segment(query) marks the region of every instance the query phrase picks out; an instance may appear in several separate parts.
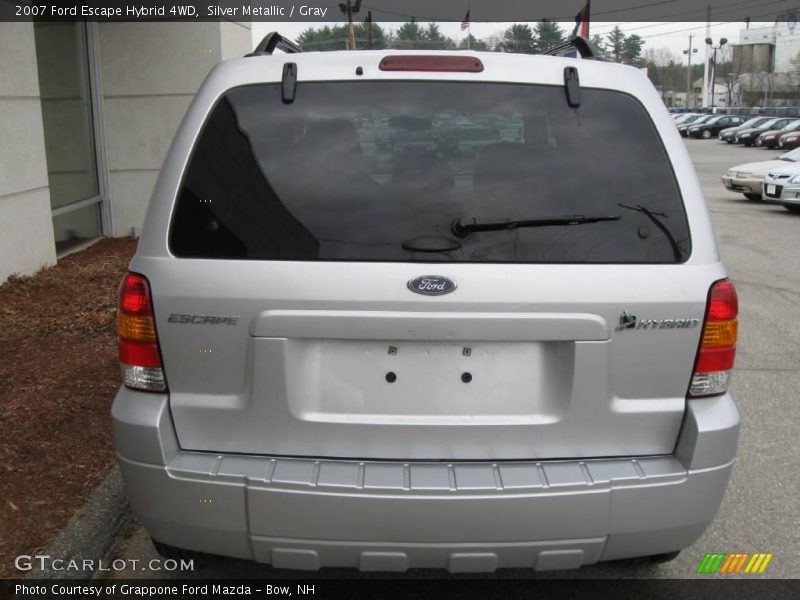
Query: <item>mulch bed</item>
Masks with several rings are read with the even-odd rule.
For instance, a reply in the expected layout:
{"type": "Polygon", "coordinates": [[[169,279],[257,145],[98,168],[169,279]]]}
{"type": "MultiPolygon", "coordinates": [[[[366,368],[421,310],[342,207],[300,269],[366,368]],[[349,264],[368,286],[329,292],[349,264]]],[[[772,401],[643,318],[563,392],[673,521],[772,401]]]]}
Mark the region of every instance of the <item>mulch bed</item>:
{"type": "Polygon", "coordinates": [[[105,239],[30,277],[13,276],[0,287],[0,578],[25,576],[13,567],[16,555],[41,553],[66,524],[113,465],[110,407],[121,379],[116,354],[116,305],[118,288],[137,243],[130,239],[105,239]]]}

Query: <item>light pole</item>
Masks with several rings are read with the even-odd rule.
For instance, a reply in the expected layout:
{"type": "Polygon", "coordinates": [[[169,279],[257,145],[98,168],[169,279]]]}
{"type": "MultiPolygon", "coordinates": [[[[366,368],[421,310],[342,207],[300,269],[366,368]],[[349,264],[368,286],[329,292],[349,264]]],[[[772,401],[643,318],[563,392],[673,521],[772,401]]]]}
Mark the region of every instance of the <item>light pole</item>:
{"type": "Polygon", "coordinates": [[[361,0],[347,0],[344,2],[339,4],[340,11],[347,17],[348,24],[347,47],[348,50],[355,50],[356,48],[355,33],[353,21],[353,14],[360,12],[361,0]]]}
{"type": "Polygon", "coordinates": [[[733,106],[733,92],[736,81],[735,75],[733,73],[729,73],[728,78],[728,104],[729,108],[733,106]]]}
{"type": "Polygon", "coordinates": [[[683,53],[688,55],[687,82],[686,109],[690,108],[690,100],[692,92],[691,78],[692,76],[691,68],[692,58],[692,54],[698,52],[697,48],[692,49],[692,40],[695,34],[689,33],[689,48],[683,51],[683,53]]]}
{"type": "Polygon", "coordinates": [[[726,38],[721,38],[718,45],[714,47],[712,38],[709,37],[705,39],[706,44],[710,46],[713,51],[713,70],[711,76],[711,110],[713,113],[715,102],[716,74],[716,59],[717,51],[721,49],[728,41],[726,38]]]}

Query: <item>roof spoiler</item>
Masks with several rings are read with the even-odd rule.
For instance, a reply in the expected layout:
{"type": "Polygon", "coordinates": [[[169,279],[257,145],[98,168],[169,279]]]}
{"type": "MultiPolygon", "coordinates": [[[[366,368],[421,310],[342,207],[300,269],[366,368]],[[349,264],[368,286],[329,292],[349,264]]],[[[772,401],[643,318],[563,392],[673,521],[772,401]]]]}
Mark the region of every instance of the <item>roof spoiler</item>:
{"type": "Polygon", "coordinates": [[[612,59],[602,56],[594,45],[587,39],[581,36],[575,36],[566,41],[551,47],[544,51],[542,54],[556,56],[567,56],[573,52],[577,51],[581,58],[609,62],[614,62],[612,59]]]}
{"type": "Polygon", "coordinates": [[[247,57],[263,55],[271,55],[277,47],[287,53],[299,53],[303,50],[297,45],[277,32],[271,32],[265,36],[257,46],[253,52],[245,55],[247,57]]]}
{"type": "MultiPolygon", "coordinates": [[[[581,36],[574,36],[568,40],[547,49],[541,54],[557,56],[565,56],[575,51],[579,53],[582,58],[610,62],[615,62],[610,59],[601,55],[595,46],[588,40],[581,36]]],[[[252,53],[246,54],[247,57],[273,54],[275,49],[280,49],[287,53],[300,53],[304,50],[297,45],[277,32],[270,32],[265,36],[252,53]]]]}

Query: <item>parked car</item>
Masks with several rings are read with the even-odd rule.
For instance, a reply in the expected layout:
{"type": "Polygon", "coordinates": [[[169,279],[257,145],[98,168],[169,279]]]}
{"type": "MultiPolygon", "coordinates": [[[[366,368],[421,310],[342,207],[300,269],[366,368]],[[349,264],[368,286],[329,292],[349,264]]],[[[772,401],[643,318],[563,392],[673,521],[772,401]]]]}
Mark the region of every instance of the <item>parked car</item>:
{"type": "MultiPolygon", "coordinates": [[[[699,538],[717,513],[734,463],[740,418],[727,386],[735,356],[738,301],[719,256],[706,203],[692,164],[654,87],[637,69],[609,62],[506,53],[393,51],[304,53],[273,33],[247,58],[224,61],[213,68],[187,110],[156,182],[135,256],[121,286],[118,339],[124,381],[112,408],[117,456],[134,513],[167,557],[197,551],[262,561],[280,568],[354,567],[388,572],[429,566],[458,572],[520,567],[549,570],[636,556],[670,557],[699,538]],[[500,113],[505,122],[473,157],[448,159],[410,150],[397,154],[372,140],[371,127],[399,117],[460,127],[479,124],[500,113]],[[270,54],[276,40],[290,52],[270,54]]],[[[437,130],[418,128],[420,138],[437,130]]]]}
{"type": "Polygon", "coordinates": [[[738,126],[724,129],[719,133],[719,139],[730,144],[734,143],[735,134],[743,130],[759,126],[769,120],[769,117],[755,117],[747,120],[738,126]]]}
{"type": "Polygon", "coordinates": [[[792,165],[770,170],[765,177],[762,188],[762,197],[765,201],[782,205],[791,212],[800,213],[800,162],[792,165]]]}
{"type": "Polygon", "coordinates": [[[688,137],[688,130],[689,126],[701,124],[706,122],[716,117],[716,115],[711,115],[707,114],[705,115],[697,115],[697,119],[688,120],[678,125],[678,131],[682,137],[688,137]]]}
{"type": "Polygon", "coordinates": [[[769,130],[777,130],[784,127],[794,120],[793,118],[770,118],[759,126],[739,131],[734,134],[734,143],[740,143],[748,147],[753,145],[757,137],[762,133],[769,130]]]}
{"type": "Polygon", "coordinates": [[[710,139],[717,136],[723,129],[740,125],[746,120],[742,117],[733,115],[717,115],[708,120],[703,123],[690,125],[687,130],[687,136],[695,138],[710,139]]]}
{"type": "Polygon", "coordinates": [[[769,130],[762,133],[756,138],[755,145],[760,147],[773,148],[778,147],[781,137],[796,131],[800,130],[800,118],[791,122],[781,129],[777,130],[769,130]]]}
{"type": "Polygon", "coordinates": [[[684,113],[682,114],[673,115],[673,118],[676,124],[681,124],[695,119],[701,115],[694,113],[684,113]]]}
{"type": "Polygon", "coordinates": [[[796,148],[800,145],[800,130],[795,132],[790,132],[786,135],[782,135],[778,140],[778,148],[785,150],[788,150],[796,148]]]}
{"type": "Polygon", "coordinates": [[[771,170],[787,166],[787,163],[795,163],[800,161],[800,149],[796,149],[771,160],[743,164],[730,168],[722,177],[722,184],[731,191],[741,192],[748,200],[762,200],[762,185],[765,177],[771,170]]]}

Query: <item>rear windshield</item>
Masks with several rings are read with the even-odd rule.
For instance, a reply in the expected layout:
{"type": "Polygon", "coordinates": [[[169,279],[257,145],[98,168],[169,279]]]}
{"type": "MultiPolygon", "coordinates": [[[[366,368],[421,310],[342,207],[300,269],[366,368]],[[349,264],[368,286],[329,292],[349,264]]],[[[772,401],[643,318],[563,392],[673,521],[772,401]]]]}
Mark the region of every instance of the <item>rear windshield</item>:
{"type": "Polygon", "coordinates": [[[170,232],[170,249],[178,257],[272,260],[569,263],[670,263],[686,261],[690,252],[689,231],[678,186],[658,133],[641,103],[623,93],[583,88],[580,108],[569,108],[562,86],[448,82],[364,81],[298,83],[294,103],[284,104],[279,84],[262,84],[233,88],[218,102],[199,136],[182,182],[170,232]],[[489,230],[470,230],[469,224],[490,225],[489,230]],[[543,218],[560,224],[541,224],[543,218]]]}

